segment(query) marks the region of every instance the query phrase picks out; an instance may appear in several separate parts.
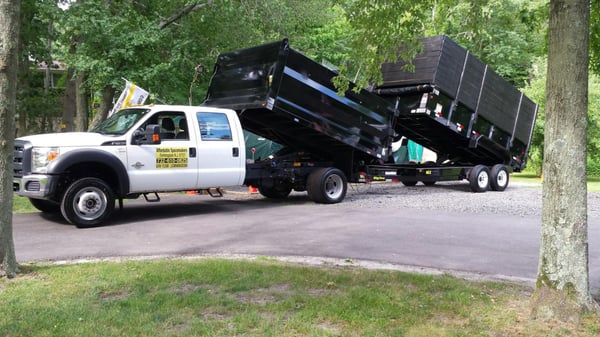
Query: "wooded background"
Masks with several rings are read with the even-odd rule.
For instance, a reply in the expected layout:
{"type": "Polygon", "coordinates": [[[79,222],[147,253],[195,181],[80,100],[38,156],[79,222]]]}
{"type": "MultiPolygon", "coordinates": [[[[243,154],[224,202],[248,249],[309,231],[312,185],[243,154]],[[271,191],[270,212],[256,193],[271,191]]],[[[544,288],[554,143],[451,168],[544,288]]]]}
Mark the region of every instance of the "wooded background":
{"type": "MultiPolygon", "coordinates": [[[[351,80],[365,85],[379,79],[379,64],[391,56],[387,47],[415,41],[418,37],[446,34],[488,64],[498,73],[522,90],[540,105],[529,163],[529,170],[541,174],[546,70],[548,5],[545,0],[431,0],[427,1],[331,0],[284,1],[278,0],[105,0],[101,1],[23,0],[21,14],[21,47],[15,135],[63,131],[81,131],[103,119],[124,86],[124,77],[152,93],[151,101],[172,104],[202,104],[215,59],[219,53],[268,42],[287,37],[294,48],[317,60],[336,66],[351,80]]],[[[593,75],[590,82],[588,149],[588,171],[590,175],[600,175],[600,140],[598,128],[600,121],[600,78],[593,75]]],[[[597,5],[592,6],[591,69],[599,72],[600,13],[597,5]]],[[[418,49],[418,45],[407,54],[399,56],[410,57],[418,49]]]]}

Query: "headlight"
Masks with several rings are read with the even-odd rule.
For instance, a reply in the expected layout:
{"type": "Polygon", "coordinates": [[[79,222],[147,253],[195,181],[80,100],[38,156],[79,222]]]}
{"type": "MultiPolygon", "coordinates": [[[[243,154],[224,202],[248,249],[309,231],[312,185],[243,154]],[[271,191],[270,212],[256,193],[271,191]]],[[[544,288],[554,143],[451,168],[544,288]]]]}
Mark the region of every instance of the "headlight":
{"type": "Polygon", "coordinates": [[[51,161],[55,159],[59,156],[60,152],[58,147],[34,147],[32,150],[32,172],[37,173],[47,173],[47,167],[51,161]]]}

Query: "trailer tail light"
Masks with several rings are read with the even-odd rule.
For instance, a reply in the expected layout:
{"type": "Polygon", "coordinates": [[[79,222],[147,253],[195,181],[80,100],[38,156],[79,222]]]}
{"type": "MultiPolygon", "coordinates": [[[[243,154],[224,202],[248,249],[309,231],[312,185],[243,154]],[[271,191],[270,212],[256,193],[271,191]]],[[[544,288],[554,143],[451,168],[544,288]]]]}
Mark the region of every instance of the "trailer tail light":
{"type": "Polygon", "coordinates": [[[420,108],[426,108],[426,106],[429,96],[430,95],[426,93],[425,92],[422,96],[420,103],[420,108]]]}
{"type": "Polygon", "coordinates": [[[436,105],[435,112],[435,116],[438,117],[438,118],[443,116],[443,108],[442,104],[438,103],[436,105]]]}
{"type": "Polygon", "coordinates": [[[458,123],[456,124],[457,128],[457,131],[460,132],[464,129],[464,125],[460,124],[462,123],[458,123]]]}

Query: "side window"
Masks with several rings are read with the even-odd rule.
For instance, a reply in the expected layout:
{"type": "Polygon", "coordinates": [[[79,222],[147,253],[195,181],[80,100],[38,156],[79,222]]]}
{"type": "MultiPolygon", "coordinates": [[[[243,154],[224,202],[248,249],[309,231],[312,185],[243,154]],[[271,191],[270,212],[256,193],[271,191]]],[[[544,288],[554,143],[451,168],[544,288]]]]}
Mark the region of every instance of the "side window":
{"type": "Polygon", "coordinates": [[[232,134],[231,130],[226,114],[221,113],[203,112],[198,112],[197,115],[200,132],[202,140],[209,141],[232,141],[232,134]]]}
{"type": "Polygon", "coordinates": [[[180,112],[163,111],[158,113],[153,116],[147,121],[143,127],[148,124],[157,124],[160,126],[160,130],[161,140],[171,140],[178,139],[182,140],[189,139],[187,124],[184,113],[180,112]]]}

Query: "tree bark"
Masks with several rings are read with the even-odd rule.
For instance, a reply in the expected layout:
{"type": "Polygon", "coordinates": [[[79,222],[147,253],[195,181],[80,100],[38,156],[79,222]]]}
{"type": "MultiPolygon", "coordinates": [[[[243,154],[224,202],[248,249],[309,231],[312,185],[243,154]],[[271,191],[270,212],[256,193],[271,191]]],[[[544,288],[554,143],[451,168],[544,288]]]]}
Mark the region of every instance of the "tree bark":
{"type": "Polygon", "coordinates": [[[545,131],[543,172],[544,180],[543,193],[541,246],[536,288],[532,300],[532,317],[543,320],[554,319],[577,322],[582,312],[599,310],[590,293],[588,265],[586,160],[587,154],[586,142],[588,97],[589,30],[590,0],[550,0],[550,8],[545,131]]]}
{"type": "Polygon", "coordinates": [[[75,93],[76,99],[76,112],[74,122],[74,131],[86,131],[88,123],[88,115],[89,105],[87,91],[84,85],[85,77],[85,73],[79,72],[76,77],[75,93]]]}
{"type": "Polygon", "coordinates": [[[115,93],[115,89],[112,86],[108,85],[103,88],[101,101],[99,109],[91,123],[88,129],[92,129],[98,124],[106,119],[110,110],[112,106],[112,102],[115,93]]]}
{"type": "Polygon", "coordinates": [[[21,4],[20,0],[0,0],[0,27],[4,27],[0,31],[0,276],[15,277],[18,270],[14,246],[12,227],[12,200],[13,196],[12,185],[15,119],[17,81],[20,12],[21,4]]]}
{"type": "Polygon", "coordinates": [[[74,77],[74,69],[70,67],[67,70],[67,78],[66,82],[65,93],[63,97],[62,108],[62,115],[61,132],[69,132],[74,130],[74,121],[76,113],[76,80],[74,77]]]}

